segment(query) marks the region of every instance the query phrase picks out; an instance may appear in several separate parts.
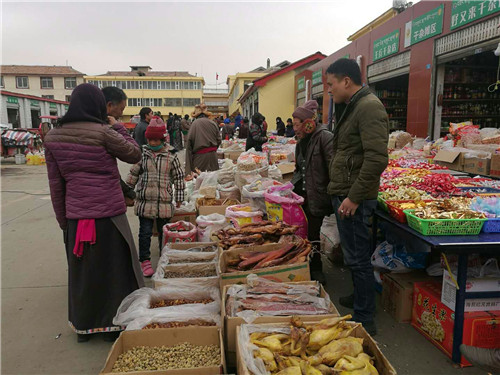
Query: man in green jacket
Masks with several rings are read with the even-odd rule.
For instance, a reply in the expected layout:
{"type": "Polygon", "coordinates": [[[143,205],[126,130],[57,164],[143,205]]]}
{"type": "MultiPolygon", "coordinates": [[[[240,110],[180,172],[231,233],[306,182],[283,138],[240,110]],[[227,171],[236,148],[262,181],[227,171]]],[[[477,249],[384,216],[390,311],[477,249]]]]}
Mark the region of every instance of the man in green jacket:
{"type": "Polygon", "coordinates": [[[330,165],[330,181],[327,192],[332,196],[332,204],[336,214],[345,263],[351,270],[354,289],[353,295],[339,299],[341,304],[354,309],[353,319],[362,323],[369,333],[376,334],[376,329],[374,321],[375,305],[375,283],[371,258],[373,248],[371,244],[370,223],[376,206],[381,174],[387,166],[388,160],[387,146],[388,140],[388,116],[382,103],[367,87],[363,87],[361,80],[361,71],[355,60],[341,59],[330,65],[326,71],[328,90],[336,106],[333,145],[333,155],[330,165]]]}

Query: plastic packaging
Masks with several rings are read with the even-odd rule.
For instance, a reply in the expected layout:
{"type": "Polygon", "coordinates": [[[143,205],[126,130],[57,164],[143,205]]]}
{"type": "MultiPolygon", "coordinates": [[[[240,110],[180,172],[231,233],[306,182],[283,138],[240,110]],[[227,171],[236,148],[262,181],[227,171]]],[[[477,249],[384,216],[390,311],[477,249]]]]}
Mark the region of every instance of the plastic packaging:
{"type": "Polygon", "coordinates": [[[330,261],[334,262],[334,249],[340,245],[340,236],[338,228],[335,214],[333,214],[324,218],[320,231],[320,247],[321,251],[330,261]]]}
{"type": "Polygon", "coordinates": [[[264,194],[267,189],[272,186],[277,186],[282,184],[270,178],[259,178],[250,184],[242,186],[242,199],[248,199],[250,204],[257,209],[263,211],[261,212],[266,212],[266,207],[264,194]]]}
{"type": "Polygon", "coordinates": [[[268,176],[269,178],[279,182],[283,182],[283,178],[281,170],[276,166],[278,165],[271,165],[268,170],[268,176]]]}
{"type": "Polygon", "coordinates": [[[232,182],[234,183],[235,179],[235,173],[236,167],[232,161],[231,159],[224,159],[222,167],[219,169],[218,178],[218,183],[222,185],[232,182]]]}
{"type": "Polygon", "coordinates": [[[296,225],[300,227],[295,234],[303,238],[307,238],[307,219],[302,207],[305,199],[293,192],[293,184],[290,182],[284,185],[275,186],[268,188],[264,194],[267,214],[270,221],[282,221],[290,225],[296,225]]]}
{"type": "Polygon", "coordinates": [[[263,212],[255,209],[255,208],[248,204],[241,204],[227,207],[226,210],[225,217],[229,219],[234,226],[238,229],[245,224],[254,223],[262,221],[263,212]]]}
{"type": "Polygon", "coordinates": [[[216,198],[217,191],[218,177],[218,171],[213,171],[215,172],[204,172],[206,173],[200,186],[199,193],[201,195],[205,197],[206,198],[216,198]]]}
{"type": "Polygon", "coordinates": [[[226,217],[220,214],[214,213],[207,215],[201,215],[197,217],[196,222],[198,226],[198,242],[212,242],[212,234],[223,228],[226,224],[226,217]]]}
{"type": "Polygon", "coordinates": [[[123,299],[113,320],[113,324],[120,326],[125,326],[133,320],[142,317],[150,316],[151,317],[178,317],[186,314],[197,315],[216,314],[220,313],[220,293],[218,287],[205,287],[193,285],[187,282],[182,284],[180,283],[175,286],[168,287],[157,290],[149,288],[141,288],[133,292],[123,299]],[[197,300],[210,298],[214,301],[207,304],[189,304],[156,308],[150,308],[151,303],[164,299],[180,299],[197,300]]]}
{"type": "Polygon", "coordinates": [[[387,241],[383,241],[375,250],[371,258],[372,265],[376,267],[390,270],[391,272],[400,273],[410,272],[413,269],[425,269],[428,253],[407,253],[404,246],[397,246],[389,244],[387,241]]]}
{"type": "Polygon", "coordinates": [[[221,318],[219,314],[210,314],[202,315],[184,312],[182,315],[176,316],[157,316],[144,316],[137,318],[133,320],[127,325],[126,329],[127,331],[134,330],[140,330],[150,324],[155,323],[183,322],[195,320],[206,322],[213,323],[218,326],[221,326],[221,318]]]}
{"type": "Polygon", "coordinates": [[[184,250],[175,250],[166,248],[162,253],[160,260],[161,262],[164,258],[165,264],[191,263],[216,262],[217,258],[217,252],[204,252],[184,250]]]}
{"type": "Polygon", "coordinates": [[[168,243],[185,242],[195,242],[197,235],[197,229],[192,223],[184,221],[178,221],[178,222],[167,224],[163,227],[163,239],[162,248],[168,243]]]}
{"type": "Polygon", "coordinates": [[[237,185],[236,185],[234,181],[223,185],[218,185],[219,194],[221,200],[231,199],[239,201],[241,201],[241,192],[237,185]]]}
{"type": "Polygon", "coordinates": [[[219,278],[216,263],[188,263],[168,264],[168,260],[165,258],[159,262],[156,272],[153,274],[152,279],[155,283],[155,288],[160,288],[177,286],[188,285],[206,287],[219,287],[219,278]],[[185,277],[177,277],[165,278],[165,274],[169,272],[173,272],[181,274],[185,274],[185,277]],[[203,273],[211,274],[213,276],[202,276],[192,277],[188,275],[194,273],[202,274],[203,273]]]}

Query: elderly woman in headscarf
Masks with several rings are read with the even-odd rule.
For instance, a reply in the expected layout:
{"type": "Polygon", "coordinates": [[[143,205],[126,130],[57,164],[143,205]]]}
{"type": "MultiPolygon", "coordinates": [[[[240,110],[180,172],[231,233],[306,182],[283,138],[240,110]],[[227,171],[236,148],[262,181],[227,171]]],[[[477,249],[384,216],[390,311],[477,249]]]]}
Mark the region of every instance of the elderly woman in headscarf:
{"type": "Polygon", "coordinates": [[[128,163],[135,163],[141,160],[141,151],[138,145],[128,134],[124,126],[112,118],[108,119],[105,98],[101,90],[91,84],[82,84],[73,90],[68,111],[60,121],[59,125],[47,134],[44,145],[52,203],[57,221],[64,234],[69,276],[69,325],[78,335],[78,342],[88,341],[90,334],[103,332],[105,341],[113,341],[122,328],[114,325],[112,321],[121,302],[130,293],[144,285],[143,279],[132,235],[126,215],[126,205],[120,186],[120,178],[116,158],[128,163]]]}
{"type": "Polygon", "coordinates": [[[185,172],[186,177],[197,168],[201,171],[214,171],[219,169],[217,154],[217,149],[221,142],[221,136],[218,125],[210,119],[212,113],[207,110],[207,106],[203,103],[195,106],[195,109],[191,116],[195,119],[191,125],[187,136],[186,147],[186,153],[185,157],[186,161],[185,172]]]}

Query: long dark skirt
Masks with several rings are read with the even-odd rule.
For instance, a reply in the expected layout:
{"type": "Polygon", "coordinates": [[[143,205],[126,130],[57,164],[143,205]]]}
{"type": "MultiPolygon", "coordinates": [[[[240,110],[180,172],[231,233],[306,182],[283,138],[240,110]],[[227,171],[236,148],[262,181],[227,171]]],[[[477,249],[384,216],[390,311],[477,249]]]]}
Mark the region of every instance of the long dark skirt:
{"type": "Polygon", "coordinates": [[[66,250],[68,262],[69,284],[68,290],[69,294],[69,324],[77,333],[82,334],[121,330],[121,327],[114,326],[112,321],[120,304],[124,298],[140,286],[133,268],[131,252],[129,245],[117,226],[113,222],[111,218],[95,219],[96,227],[96,245],[85,245],[83,256],[79,259],[73,254],[78,222],[78,220],[68,220],[68,228],[66,236],[66,250]]]}

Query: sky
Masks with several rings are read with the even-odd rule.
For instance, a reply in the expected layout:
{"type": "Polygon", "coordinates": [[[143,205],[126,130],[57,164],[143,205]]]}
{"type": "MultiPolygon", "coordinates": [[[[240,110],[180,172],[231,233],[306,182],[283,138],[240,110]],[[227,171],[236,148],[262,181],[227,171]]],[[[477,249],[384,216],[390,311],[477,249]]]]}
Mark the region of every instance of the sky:
{"type": "Polygon", "coordinates": [[[102,74],[110,70],[130,71],[130,65],[148,65],[158,71],[184,71],[204,77],[206,84],[214,87],[217,73],[219,87],[224,87],[228,75],[249,71],[259,66],[265,66],[268,57],[273,65],[285,60],[293,62],[318,51],[328,55],[349,43],[347,37],[392,7],[392,0],[337,0],[326,2],[77,2],[24,2],[3,0],[1,4],[1,63],[25,65],[68,65],[88,75],[102,74]]]}

